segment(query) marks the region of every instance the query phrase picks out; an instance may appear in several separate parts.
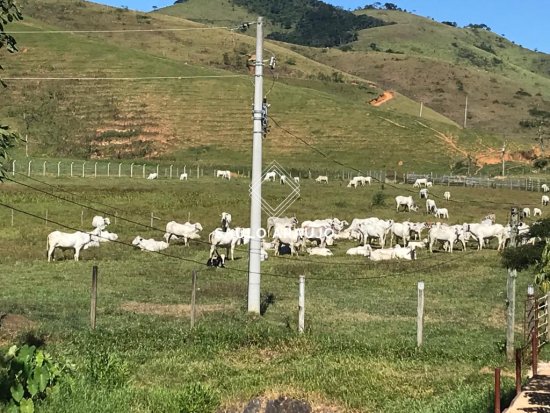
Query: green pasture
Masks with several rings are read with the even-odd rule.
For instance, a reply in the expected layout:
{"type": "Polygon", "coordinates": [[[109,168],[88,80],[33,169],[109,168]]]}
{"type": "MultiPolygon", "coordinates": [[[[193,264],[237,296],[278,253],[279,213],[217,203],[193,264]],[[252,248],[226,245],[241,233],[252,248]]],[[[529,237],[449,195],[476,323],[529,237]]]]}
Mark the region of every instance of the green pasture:
{"type": "MultiPolygon", "coordinates": [[[[249,219],[248,178],[225,181],[208,176],[186,182],[164,179],[149,181],[139,178],[45,178],[45,182],[69,191],[72,195],[17,174],[15,180],[83,205],[76,205],[9,181],[0,185],[0,202],[42,217],[48,212],[48,222],[14,211],[0,207],[0,310],[27,318],[34,335],[44,338],[47,350],[60,360],[69,360],[77,365],[73,377],[59,386],[59,392],[40,404],[40,412],[121,412],[238,411],[251,397],[284,395],[308,399],[316,409],[329,408],[347,412],[490,412],[493,367],[504,367],[504,399],[513,394],[512,366],[504,359],[506,270],[501,267],[495,247],[478,253],[473,247],[452,254],[420,252],[417,262],[372,263],[344,254],[355,243],[339,242],[332,257],[271,257],[263,263],[262,294],[274,294],[275,300],[263,317],[246,316],[247,276],[247,249],[240,247],[226,269],[210,269],[204,266],[208,257],[207,234],[218,225],[221,211],[232,212],[234,226],[246,226],[249,219]],[[75,228],[91,229],[92,206],[113,219],[110,231],[118,233],[121,241],[83,252],[79,263],[58,251],[56,262],[46,263],[46,234],[64,225],[75,228]],[[164,251],[168,256],[141,252],[126,245],[137,235],[160,239],[167,220],[186,221],[188,217],[204,226],[202,240],[187,247],[177,244],[164,251]],[[425,347],[416,349],[416,282],[426,283],[425,347]],[[96,331],[89,331],[91,266],[99,265],[98,318],[96,331]],[[306,274],[306,333],[297,334],[298,275],[306,274]],[[198,270],[198,318],[195,330],[188,329],[192,270],[198,270]],[[151,212],[160,219],[149,229],[151,212]]],[[[421,213],[395,213],[393,196],[411,194],[419,200],[411,185],[374,185],[354,190],[335,180],[325,186],[304,178],[301,184],[301,198],[286,211],[301,220],[334,216],[344,219],[373,216],[421,221],[434,219],[421,213]],[[371,205],[375,193],[383,193],[386,205],[371,205]]],[[[505,222],[511,204],[534,206],[540,204],[540,194],[519,191],[435,186],[432,191],[440,205],[443,192],[450,188],[453,201],[447,204],[452,222],[477,221],[489,212],[496,213],[498,222],[505,222]]],[[[517,342],[522,342],[523,299],[533,274],[527,270],[518,277],[517,342]]],[[[285,198],[289,188],[273,183],[264,185],[263,194],[272,203],[285,198]]],[[[7,348],[23,331],[0,335],[0,345],[7,348]]]]}

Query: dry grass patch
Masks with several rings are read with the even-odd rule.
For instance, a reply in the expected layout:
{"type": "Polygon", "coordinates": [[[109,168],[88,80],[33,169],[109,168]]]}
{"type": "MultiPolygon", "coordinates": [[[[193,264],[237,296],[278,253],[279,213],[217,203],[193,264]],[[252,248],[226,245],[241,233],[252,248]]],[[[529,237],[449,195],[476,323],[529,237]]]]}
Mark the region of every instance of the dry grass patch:
{"type": "MultiPolygon", "coordinates": [[[[132,312],[138,314],[157,315],[164,316],[181,317],[190,318],[191,306],[187,304],[160,304],[130,301],[121,305],[121,310],[132,312]]],[[[197,305],[196,310],[196,314],[199,315],[207,313],[225,311],[234,309],[233,306],[217,304],[211,305],[197,305]]]]}

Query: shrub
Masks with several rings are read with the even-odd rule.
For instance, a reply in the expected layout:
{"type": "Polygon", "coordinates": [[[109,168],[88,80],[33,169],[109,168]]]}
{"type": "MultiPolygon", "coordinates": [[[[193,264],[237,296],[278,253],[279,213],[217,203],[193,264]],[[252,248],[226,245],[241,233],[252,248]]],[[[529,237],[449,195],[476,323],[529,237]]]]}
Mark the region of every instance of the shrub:
{"type": "Polygon", "coordinates": [[[0,358],[0,366],[3,370],[0,379],[0,401],[8,403],[7,412],[13,412],[30,413],[34,412],[34,403],[38,400],[42,399],[49,395],[65,371],[72,369],[67,365],[63,367],[56,363],[49,354],[33,346],[25,345],[19,347],[15,345],[10,348],[7,353],[0,358]]]}
{"type": "Polygon", "coordinates": [[[384,206],[386,205],[385,200],[386,197],[384,193],[380,191],[379,191],[375,193],[374,192],[371,202],[371,204],[373,207],[384,206]]]}

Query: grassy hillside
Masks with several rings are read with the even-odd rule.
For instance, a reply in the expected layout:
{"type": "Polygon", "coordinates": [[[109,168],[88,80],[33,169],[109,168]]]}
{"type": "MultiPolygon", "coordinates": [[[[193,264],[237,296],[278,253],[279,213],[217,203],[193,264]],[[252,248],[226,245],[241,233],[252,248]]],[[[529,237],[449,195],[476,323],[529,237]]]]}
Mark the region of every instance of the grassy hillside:
{"type": "Polygon", "coordinates": [[[519,125],[520,120],[529,118],[528,109],[535,107],[550,109],[550,56],[522,48],[495,34],[485,30],[456,28],[405,12],[393,11],[368,10],[362,12],[397,24],[362,31],[357,42],[351,44],[353,51],[301,49],[303,53],[313,58],[358,76],[370,79],[387,89],[394,89],[416,100],[421,101],[459,123],[463,122],[465,96],[469,96],[470,117],[467,124],[473,127],[511,136],[530,136],[533,132],[522,129],[519,125]]]}
{"type": "MultiPolygon", "coordinates": [[[[213,163],[249,160],[251,127],[250,108],[252,93],[251,80],[242,69],[207,63],[225,47],[231,50],[232,42],[248,46],[254,40],[249,37],[223,31],[201,29],[174,33],[126,33],[17,35],[22,52],[7,59],[5,77],[24,76],[84,76],[107,77],[149,76],[181,76],[183,79],[129,81],[124,80],[72,81],[11,81],[7,90],[1,91],[11,104],[0,109],[2,115],[18,125],[31,141],[34,155],[119,158],[160,156],[170,159],[190,159],[213,163]],[[190,79],[185,76],[223,76],[237,74],[243,77],[190,79]]],[[[342,76],[331,67],[317,63],[269,42],[265,48],[274,51],[281,60],[283,77],[278,80],[266,78],[265,87],[272,105],[270,113],[285,130],[273,124],[266,143],[266,159],[286,159],[294,164],[324,165],[328,162],[286,132],[295,134],[320,147],[333,157],[360,168],[391,168],[401,163],[419,171],[429,157],[431,169],[445,170],[462,155],[436,136],[435,132],[417,123],[417,104],[398,94],[387,107],[374,108],[367,103],[380,92],[358,78],[342,76]],[[411,138],[416,143],[411,151],[411,138]]],[[[76,28],[153,28],[168,24],[172,27],[197,28],[198,24],[168,16],[136,14],[82,2],[77,4],[56,2],[50,7],[27,4],[27,13],[33,16],[15,28],[40,30],[46,27],[76,28]]],[[[467,150],[477,150],[476,138],[461,133],[449,120],[426,108],[422,119],[435,129],[450,135],[467,150]]],[[[495,141],[489,136],[485,143],[495,141]]]]}

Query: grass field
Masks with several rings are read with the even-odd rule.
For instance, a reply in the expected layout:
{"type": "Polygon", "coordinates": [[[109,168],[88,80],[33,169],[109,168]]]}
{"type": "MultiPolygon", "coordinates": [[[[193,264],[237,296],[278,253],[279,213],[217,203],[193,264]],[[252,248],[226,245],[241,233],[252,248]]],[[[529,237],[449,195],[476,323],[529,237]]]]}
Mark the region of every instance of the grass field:
{"type": "MultiPolygon", "coordinates": [[[[344,253],[353,243],[339,242],[332,259],[271,257],[263,265],[262,294],[273,293],[277,299],[263,317],[246,317],[247,269],[246,249],[239,249],[236,260],[223,269],[212,270],[203,266],[208,257],[208,246],[199,242],[187,247],[175,245],[164,251],[172,257],[141,253],[120,243],[84,252],[82,261],[75,263],[69,258],[48,264],[45,259],[45,237],[50,231],[61,228],[52,221],[79,228],[83,208],[8,181],[2,185],[1,202],[43,217],[47,209],[49,223],[15,212],[13,228],[10,210],[0,206],[0,286],[0,308],[9,314],[24,316],[26,326],[45,339],[48,350],[61,360],[71,360],[77,366],[74,378],[60,387],[60,392],[40,405],[40,411],[162,412],[236,410],[252,397],[285,395],[306,398],[319,411],[374,412],[489,412],[493,367],[503,366],[505,397],[511,394],[513,366],[506,363],[501,350],[505,335],[505,271],[495,250],[421,254],[416,262],[373,264],[344,253]],[[416,282],[426,282],[425,346],[420,350],[415,348],[416,282]],[[89,331],[89,293],[91,266],[99,264],[98,330],[89,331]],[[296,333],[298,275],[306,274],[306,334],[296,333]],[[189,331],[191,270],[198,269],[198,326],[189,331]]],[[[73,193],[75,197],[18,175],[14,179],[115,215],[116,209],[119,219],[108,228],[128,243],[136,234],[160,239],[166,221],[200,221],[205,229],[202,240],[217,226],[221,211],[232,212],[235,226],[248,223],[248,179],[221,181],[209,177],[184,183],[165,180],[83,178],[46,180],[73,193]],[[151,212],[162,219],[155,223],[158,231],[121,220],[125,217],[148,227],[151,212]]],[[[377,216],[383,218],[426,220],[425,214],[394,213],[393,196],[409,194],[410,186],[375,185],[355,190],[346,188],[342,181],[319,186],[306,179],[302,181],[301,198],[287,211],[302,220],[332,216],[350,220],[354,217],[377,216]],[[376,192],[383,192],[387,206],[370,205],[376,192]]],[[[538,205],[541,194],[504,190],[487,190],[450,187],[454,202],[448,204],[452,222],[476,221],[489,212],[496,212],[498,222],[505,222],[510,203],[538,205]]],[[[517,340],[521,342],[522,301],[533,273],[525,271],[518,278],[517,340]]],[[[273,201],[285,196],[285,188],[275,184],[264,186],[264,197],[273,201]]],[[[0,337],[1,345],[7,347],[24,328],[0,337]]],[[[85,229],[97,212],[84,209],[85,229]]],[[[434,187],[433,194],[440,196],[448,188],[434,187]]]]}

